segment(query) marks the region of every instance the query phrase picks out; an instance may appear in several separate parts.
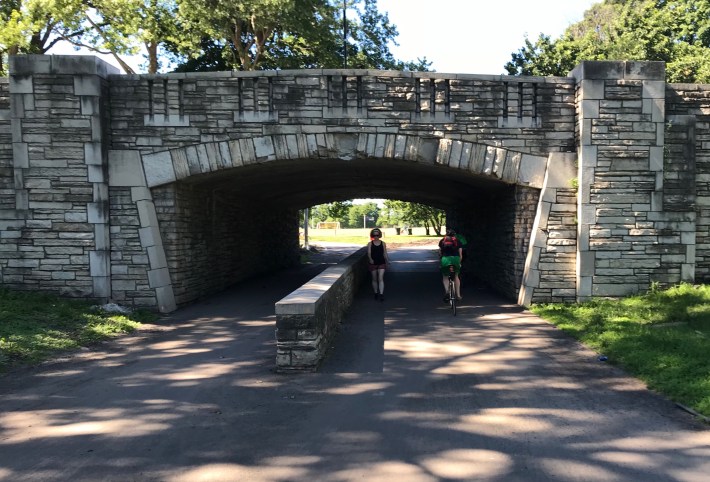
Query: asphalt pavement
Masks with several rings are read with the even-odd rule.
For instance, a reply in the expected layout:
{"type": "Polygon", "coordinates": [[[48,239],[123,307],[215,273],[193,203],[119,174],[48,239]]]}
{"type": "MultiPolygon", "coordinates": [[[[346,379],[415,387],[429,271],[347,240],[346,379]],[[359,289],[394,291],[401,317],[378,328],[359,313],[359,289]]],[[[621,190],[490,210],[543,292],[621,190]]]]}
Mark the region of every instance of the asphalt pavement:
{"type": "Polygon", "coordinates": [[[0,481],[155,481],[178,482],[221,481],[403,481],[710,481],[710,429],[626,374],[526,310],[463,280],[463,302],[456,317],[440,298],[443,290],[432,248],[406,247],[390,250],[392,264],[385,278],[385,301],[375,301],[368,284],[360,290],[320,370],[315,373],[275,374],[274,303],[324,268],[355,248],[332,246],[311,257],[311,264],[273,276],[256,279],[179,311],[138,332],[39,366],[17,370],[0,377],[0,481]]]}

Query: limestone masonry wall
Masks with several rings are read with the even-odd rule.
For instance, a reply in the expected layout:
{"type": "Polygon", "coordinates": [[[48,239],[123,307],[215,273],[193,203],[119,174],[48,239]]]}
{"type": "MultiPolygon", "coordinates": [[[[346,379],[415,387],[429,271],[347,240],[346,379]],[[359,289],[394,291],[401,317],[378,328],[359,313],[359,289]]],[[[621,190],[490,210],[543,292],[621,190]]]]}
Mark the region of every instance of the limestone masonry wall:
{"type": "MultiPolygon", "coordinates": [[[[400,166],[412,180],[433,173],[442,189],[460,182],[460,196],[447,207],[458,228],[473,234],[473,247],[483,251],[477,272],[500,292],[521,302],[582,300],[595,296],[621,296],[646,290],[655,282],[663,284],[710,280],[710,85],[666,84],[663,62],[583,62],[568,77],[552,78],[348,70],[324,70],[125,75],[95,57],[37,56],[10,57],[10,79],[0,79],[0,284],[12,288],[37,290],[169,311],[254,274],[290,265],[298,258],[298,202],[313,198],[298,191],[300,160],[363,162],[364,167],[387,162],[391,182],[400,166]],[[289,168],[288,190],[272,189],[269,202],[260,202],[259,183],[250,184],[274,159],[289,168]]],[[[432,188],[431,199],[447,199],[432,188]]]]}
{"type": "MultiPolygon", "coordinates": [[[[695,210],[687,214],[686,223],[691,223],[695,218],[695,232],[684,234],[688,238],[695,236],[695,280],[699,282],[710,282],[710,85],[686,84],[669,84],[666,89],[666,177],[672,177],[674,190],[666,195],[664,209],[683,210],[683,201],[687,199],[688,207],[695,210]]],[[[674,252],[675,257],[683,254],[674,252]]]]}
{"type": "Polygon", "coordinates": [[[112,149],[137,149],[143,152],[156,152],[181,146],[276,134],[343,132],[395,133],[434,136],[493,145],[531,154],[545,155],[551,151],[574,151],[574,79],[397,72],[309,70],[302,71],[223,72],[203,74],[127,75],[111,77],[112,149]]]}

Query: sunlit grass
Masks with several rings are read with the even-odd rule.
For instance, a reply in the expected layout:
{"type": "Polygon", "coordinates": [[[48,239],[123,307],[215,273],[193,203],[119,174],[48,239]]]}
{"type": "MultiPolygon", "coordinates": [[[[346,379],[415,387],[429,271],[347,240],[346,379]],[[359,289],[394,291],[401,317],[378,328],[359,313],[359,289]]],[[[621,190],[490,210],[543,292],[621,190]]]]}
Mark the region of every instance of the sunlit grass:
{"type": "MultiPolygon", "coordinates": [[[[351,244],[362,244],[364,247],[370,240],[368,236],[356,235],[329,235],[320,234],[316,235],[309,235],[309,244],[316,244],[320,241],[329,242],[335,242],[351,244]]],[[[383,238],[386,243],[393,246],[417,243],[417,244],[429,241],[435,245],[441,237],[435,236],[407,235],[390,235],[383,238]]],[[[300,241],[303,243],[303,239],[300,241]]]]}
{"type": "Polygon", "coordinates": [[[84,301],[63,299],[52,295],[27,292],[16,292],[0,289],[0,372],[15,364],[33,364],[47,359],[61,351],[71,350],[135,330],[141,323],[154,320],[157,316],[149,312],[139,311],[127,315],[105,312],[84,301]]]}
{"type": "Polygon", "coordinates": [[[618,300],[597,299],[581,304],[546,304],[534,305],[531,309],[534,313],[552,322],[584,343],[608,357],[609,361],[623,367],[630,373],[645,381],[649,387],[658,391],[706,416],[710,416],[710,286],[694,286],[687,283],[665,290],[653,290],[647,294],[618,300]]]}

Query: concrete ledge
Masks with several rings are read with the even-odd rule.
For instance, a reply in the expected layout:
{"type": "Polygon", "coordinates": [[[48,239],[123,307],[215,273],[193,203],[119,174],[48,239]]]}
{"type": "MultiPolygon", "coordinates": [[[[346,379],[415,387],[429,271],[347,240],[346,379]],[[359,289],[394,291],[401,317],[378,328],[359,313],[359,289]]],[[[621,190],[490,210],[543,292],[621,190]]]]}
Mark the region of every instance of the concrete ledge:
{"type": "Polygon", "coordinates": [[[367,276],[367,258],[365,248],[362,248],[338,264],[327,269],[307,283],[275,303],[277,352],[275,369],[279,372],[306,371],[315,371],[324,357],[328,347],[336,332],[336,328],[349,308],[360,285],[367,276]]]}

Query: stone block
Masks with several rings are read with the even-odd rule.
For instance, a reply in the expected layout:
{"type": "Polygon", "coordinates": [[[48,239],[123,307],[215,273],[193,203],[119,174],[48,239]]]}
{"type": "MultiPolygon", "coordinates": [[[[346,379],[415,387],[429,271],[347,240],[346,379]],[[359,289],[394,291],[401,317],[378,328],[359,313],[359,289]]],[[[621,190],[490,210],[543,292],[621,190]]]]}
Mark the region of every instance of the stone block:
{"type": "Polygon", "coordinates": [[[89,255],[90,273],[92,277],[105,277],[110,275],[110,252],[106,250],[102,250],[100,251],[90,251],[89,255]]]}
{"type": "Polygon", "coordinates": [[[167,268],[167,261],[165,256],[165,252],[161,243],[160,244],[147,247],[147,251],[150,263],[150,267],[154,270],[162,268],[167,268]]]}
{"type": "Polygon", "coordinates": [[[110,297],[111,293],[111,280],[109,276],[96,276],[92,278],[93,296],[106,300],[110,297]]]}
{"type": "Polygon", "coordinates": [[[518,178],[518,182],[521,184],[537,188],[542,188],[547,166],[547,160],[545,157],[523,154],[520,163],[518,178]]]}
{"type": "Polygon", "coordinates": [[[136,204],[138,211],[141,227],[159,226],[158,222],[154,203],[151,201],[147,201],[143,200],[141,201],[137,201],[136,204]]]}
{"type": "Polygon", "coordinates": [[[105,173],[103,165],[87,165],[87,173],[88,181],[92,183],[104,183],[105,179],[105,173]]]}
{"type": "Polygon", "coordinates": [[[19,75],[13,72],[12,73],[9,80],[9,91],[11,95],[30,94],[34,94],[33,77],[30,75],[19,75]]]}
{"type": "Polygon", "coordinates": [[[102,147],[101,143],[91,142],[84,144],[84,157],[86,165],[99,165],[99,166],[104,164],[104,160],[102,151],[102,147]]]}
{"type": "Polygon", "coordinates": [[[29,157],[28,144],[23,142],[12,142],[13,158],[13,164],[16,169],[25,168],[29,168],[29,157]]]}
{"type": "Polygon", "coordinates": [[[108,180],[109,186],[116,187],[137,187],[146,186],[146,180],[143,171],[143,167],[139,151],[125,150],[110,150],[108,153],[108,180]]]}
{"type": "MultiPolygon", "coordinates": [[[[171,156],[169,151],[163,151],[153,154],[148,154],[143,156],[143,166],[146,182],[148,187],[152,187],[173,182],[177,180],[171,156]]],[[[205,172],[209,172],[209,167],[205,172]]]]}
{"type": "Polygon", "coordinates": [[[171,286],[170,274],[167,268],[161,268],[157,269],[148,270],[149,287],[153,288],[171,286]]]}
{"type": "Polygon", "coordinates": [[[158,309],[162,313],[168,313],[176,310],[177,308],[176,302],[173,291],[172,286],[163,286],[155,288],[156,298],[158,309]]]}
{"type": "Polygon", "coordinates": [[[161,235],[159,229],[157,225],[146,227],[138,229],[141,245],[145,248],[155,246],[162,245],[161,235]]]}
{"type": "Polygon", "coordinates": [[[98,97],[101,96],[101,78],[94,75],[78,75],[73,77],[74,85],[74,95],[81,96],[94,96],[98,97]]]}
{"type": "MultiPolygon", "coordinates": [[[[108,207],[107,203],[98,202],[96,203],[87,203],[87,214],[88,222],[92,224],[104,224],[108,223],[108,207]]],[[[63,210],[67,210],[72,206],[68,206],[63,210]]]]}
{"type": "Polygon", "coordinates": [[[131,199],[133,202],[142,201],[148,201],[152,202],[153,199],[151,191],[146,187],[131,187],[131,199]]]}

